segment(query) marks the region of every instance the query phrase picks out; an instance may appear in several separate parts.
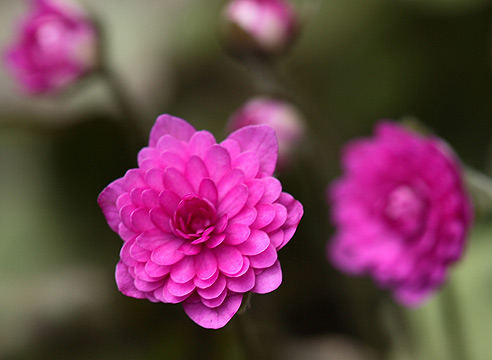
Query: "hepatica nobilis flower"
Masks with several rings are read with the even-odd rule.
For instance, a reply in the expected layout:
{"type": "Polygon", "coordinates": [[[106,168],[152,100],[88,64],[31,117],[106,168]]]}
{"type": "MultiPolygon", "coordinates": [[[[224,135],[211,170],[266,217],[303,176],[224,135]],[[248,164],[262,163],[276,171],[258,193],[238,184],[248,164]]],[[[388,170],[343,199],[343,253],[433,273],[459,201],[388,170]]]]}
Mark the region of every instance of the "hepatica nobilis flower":
{"type": "Polygon", "coordinates": [[[60,91],[96,68],[98,61],[98,35],[96,27],[92,20],[85,11],[74,3],[68,1],[52,0],[32,0],[30,11],[20,24],[16,39],[7,51],[6,56],[7,64],[25,92],[32,94],[49,93],[60,91]]]}
{"type": "Polygon", "coordinates": [[[298,109],[293,105],[285,101],[279,99],[266,97],[256,97],[251,99],[244,104],[235,112],[231,116],[228,122],[228,127],[230,131],[235,130],[248,125],[256,125],[263,124],[271,126],[275,131],[279,146],[277,169],[285,170],[290,166],[297,150],[305,139],[306,135],[304,120],[298,109]]]}
{"type": "Polygon", "coordinates": [[[343,175],[329,187],[329,198],[332,208],[332,219],[338,230],[329,245],[329,256],[335,266],[349,274],[372,276],[380,286],[392,290],[396,300],[405,305],[418,305],[445,281],[449,265],[457,261],[462,255],[467,234],[472,221],[472,204],[464,186],[461,166],[457,158],[447,145],[438,138],[419,135],[387,120],[376,125],[374,137],[354,140],[344,148],[342,157],[343,175]]]}
{"type": "Polygon", "coordinates": [[[149,145],[140,151],[138,157],[139,168],[129,170],[123,177],[113,182],[99,195],[98,202],[111,228],[120,235],[124,242],[116,269],[116,280],[119,290],[125,295],[137,298],[145,298],[153,302],[182,303],[185,311],[192,320],[206,328],[221,328],[238,312],[244,293],[250,292],[263,294],[275,290],[283,280],[277,253],[292,237],[303,214],[302,204],[283,191],[280,182],[272,176],[277,160],[277,143],[273,129],[267,126],[247,126],[233,133],[219,145],[209,131],[197,131],[185,121],[168,115],[161,115],[157,120],[150,133],[149,145]]]}

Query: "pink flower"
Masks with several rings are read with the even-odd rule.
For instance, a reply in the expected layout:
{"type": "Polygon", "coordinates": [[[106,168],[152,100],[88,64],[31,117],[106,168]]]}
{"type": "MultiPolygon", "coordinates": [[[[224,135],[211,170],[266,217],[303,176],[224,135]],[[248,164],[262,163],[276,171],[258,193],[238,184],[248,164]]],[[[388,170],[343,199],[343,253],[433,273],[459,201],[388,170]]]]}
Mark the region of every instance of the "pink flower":
{"type": "Polygon", "coordinates": [[[290,45],[297,33],[298,27],[298,20],[294,10],[288,2],[284,0],[233,0],[225,7],[223,17],[225,21],[225,32],[227,44],[234,52],[245,53],[259,53],[263,55],[275,55],[283,52],[290,45]]]}
{"type": "Polygon", "coordinates": [[[142,149],[138,156],[139,168],[129,170],[123,177],[113,182],[99,195],[98,202],[110,226],[124,241],[116,271],[116,281],[121,292],[128,296],[147,299],[153,302],[182,303],[185,311],[192,320],[206,328],[219,328],[224,326],[240,308],[244,293],[251,292],[263,294],[275,290],[283,280],[277,253],[292,237],[303,214],[302,205],[290,195],[283,192],[279,181],[272,176],[277,159],[277,145],[273,129],[267,126],[248,126],[233,133],[219,145],[209,131],[197,131],[184,120],[163,114],[157,120],[150,133],[149,146],[142,149]]]}
{"type": "Polygon", "coordinates": [[[229,131],[233,131],[248,125],[258,125],[263,124],[271,126],[275,131],[279,145],[278,162],[278,168],[284,169],[288,167],[296,150],[305,136],[305,129],[302,116],[294,106],[284,101],[271,98],[256,97],[247,102],[231,116],[228,123],[229,131]]]}
{"type": "Polygon", "coordinates": [[[461,166],[449,147],[437,138],[420,136],[390,122],[380,122],[375,129],[375,137],[353,141],[344,148],[342,160],[344,175],[330,186],[329,192],[332,208],[332,218],[337,230],[329,247],[329,255],[334,265],[348,274],[372,276],[380,286],[391,290],[398,301],[405,305],[418,305],[445,281],[449,265],[459,260],[463,252],[466,237],[472,221],[472,205],[463,183],[461,166]]]}
{"type": "Polygon", "coordinates": [[[41,93],[55,92],[63,89],[95,68],[97,64],[97,46],[98,38],[95,26],[85,12],[74,4],[55,0],[32,0],[32,8],[21,24],[17,39],[7,52],[6,57],[7,64],[25,91],[32,94],[41,93]]]}

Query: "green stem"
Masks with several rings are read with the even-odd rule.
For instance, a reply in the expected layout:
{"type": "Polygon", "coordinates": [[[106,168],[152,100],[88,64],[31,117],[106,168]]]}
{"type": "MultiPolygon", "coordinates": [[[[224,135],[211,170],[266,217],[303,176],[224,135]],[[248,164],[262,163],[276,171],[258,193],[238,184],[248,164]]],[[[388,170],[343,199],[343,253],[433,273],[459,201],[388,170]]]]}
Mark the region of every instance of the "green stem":
{"type": "Polygon", "coordinates": [[[442,291],[441,302],[442,317],[448,341],[448,346],[450,353],[450,358],[456,360],[464,360],[471,359],[468,353],[465,338],[465,333],[463,328],[463,324],[460,311],[459,310],[459,303],[455,289],[450,281],[442,291]]]}

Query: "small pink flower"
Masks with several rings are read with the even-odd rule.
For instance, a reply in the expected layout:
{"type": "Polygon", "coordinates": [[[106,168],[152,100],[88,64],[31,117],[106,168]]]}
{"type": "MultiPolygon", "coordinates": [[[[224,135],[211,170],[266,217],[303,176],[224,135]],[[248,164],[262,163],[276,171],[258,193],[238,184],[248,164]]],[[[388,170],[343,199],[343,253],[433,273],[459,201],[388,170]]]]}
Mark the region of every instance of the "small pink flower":
{"type": "Polygon", "coordinates": [[[258,125],[263,124],[271,126],[275,131],[279,145],[278,164],[278,169],[284,169],[288,167],[296,150],[304,139],[305,135],[305,130],[303,117],[295,107],[289,103],[284,101],[272,98],[257,97],[252,99],[247,102],[231,116],[228,123],[229,131],[233,131],[248,125],[258,125]]]}
{"type": "Polygon", "coordinates": [[[224,10],[224,16],[226,28],[225,32],[227,44],[234,52],[245,53],[259,53],[263,55],[275,55],[283,52],[290,45],[297,34],[298,26],[298,20],[295,12],[291,5],[285,0],[231,0],[224,10]]]}
{"type": "Polygon", "coordinates": [[[6,57],[7,64],[25,91],[32,94],[55,92],[63,89],[92,70],[97,66],[97,49],[98,35],[94,24],[85,12],[74,4],[57,0],[32,0],[32,8],[21,24],[17,39],[7,52],[6,57]]]}
{"type": "Polygon", "coordinates": [[[405,305],[418,305],[445,282],[448,266],[459,260],[463,252],[466,237],[472,221],[472,205],[463,183],[461,166],[449,147],[437,138],[420,136],[390,122],[381,122],[376,126],[374,138],[356,140],[348,144],[344,149],[342,158],[344,175],[330,186],[329,197],[332,207],[332,219],[338,229],[329,247],[329,255],[335,266],[347,273],[355,275],[371,275],[381,287],[390,289],[398,301],[405,305]]]}
{"type": "Polygon", "coordinates": [[[209,131],[197,131],[184,120],[163,114],[157,120],[150,133],[149,146],[142,149],[138,156],[138,168],[129,170],[125,176],[113,182],[99,195],[98,202],[110,226],[124,241],[116,271],[116,281],[121,292],[128,296],[147,299],[153,302],[182,303],[185,311],[192,320],[206,328],[224,327],[240,307],[244,293],[251,292],[263,294],[275,290],[283,280],[277,253],[292,237],[303,214],[302,205],[290,195],[283,192],[280,182],[272,176],[277,159],[277,144],[273,129],[267,126],[248,126],[233,133],[219,145],[209,131]]]}

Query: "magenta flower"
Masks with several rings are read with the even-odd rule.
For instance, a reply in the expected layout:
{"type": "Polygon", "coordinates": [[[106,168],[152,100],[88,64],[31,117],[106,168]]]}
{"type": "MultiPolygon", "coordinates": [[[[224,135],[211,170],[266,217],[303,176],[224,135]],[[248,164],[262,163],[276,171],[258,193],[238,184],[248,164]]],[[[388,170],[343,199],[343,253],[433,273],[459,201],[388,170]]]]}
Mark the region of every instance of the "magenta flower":
{"type": "Polygon", "coordinates": [[[332,184],[329,190],[329,197],[332,207],[332,218],[337,230],[329,247],[329,255],[334,265],[344,272],[355,275],[371,275],[381,287],[391,289],[397,301],[405,305],[418,305],[445,281],[449,265],[459,260],[463,252],[466,237],[472,221],[472,205],[463,183],[461,166],[449,147],[437,138],[420,136],[390,122],[381,122],[376,126],[375,137],[353,141],[344,148],[342,160],[344,175],[332,184]]]}
{"type": "Polygon", "coordinates": [[[225,32],[227,44],[233,51],[241,53],[259,53],[263,55],[275,55],[284,52],[292,42],[297,34],[298,26],[298,20],[295,12],[291,5],[285,0],[233,0],[225,7],[223,16],[226,27],[225,32]]]}
{"type": "Polygon", "coordinates": [[[233,131],[248,125],[258,125],[263,124],[271,126],[275,131],[279,145],[278,162],[278,168],[283,169],[287,168],[291,162],[293,156],[305,136],[305,130],[303,117],[295,107],[287,102],[278,99],[262,97],[256,97],[247,102],[230,117],[228,125],[229,131],[233,131]]]}
{"type": "Polygon", "coordinates": [[[240,307],[244,293],[251,292],[262,294],[275,290],[283,280],[277,253],[292,237],[303,214],[302,205],[290,195],[283,192],[279,181],[272,176],[277,159],[277,145],[274,132],[269,126],[251,126],[239,129],[218,145],[212,134],[207,131],[197,131],[184,120],[163,114],[157,120],[150,133],[149,146],[142,149],[138,156],[139,168],[129,170],[123,177],[113,182],[99,195],[98,202],[111,228],[120,235],[124,242],[116,270],[116,280],[119,290],[125,295],[137,298],[145,298],[153,302],[182,303],[185,311],[192,320],[206,328],[220,328],[227,324],[240,307]]]}
{"type": "Polygon", "coordinates": [[[74,4],[55,0],[32,0],[32,8],[21,24],[16,41],[7,52],[6,61],[13,74],[18,80],[24,91],[33,94],[55,92],[63,89],[92,70],[97,66],[97,45],[98,39],[96,27],[85,12],[74,4]]]}

